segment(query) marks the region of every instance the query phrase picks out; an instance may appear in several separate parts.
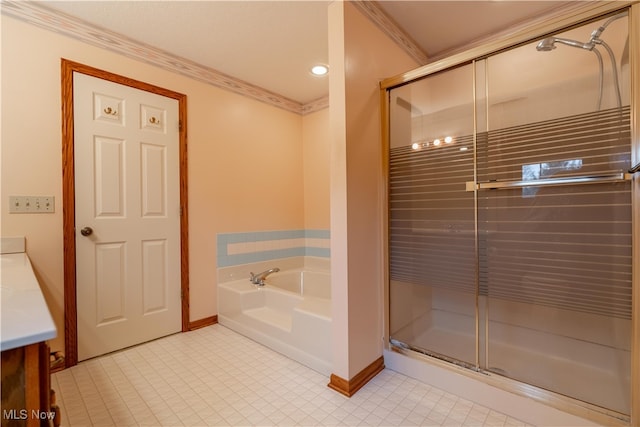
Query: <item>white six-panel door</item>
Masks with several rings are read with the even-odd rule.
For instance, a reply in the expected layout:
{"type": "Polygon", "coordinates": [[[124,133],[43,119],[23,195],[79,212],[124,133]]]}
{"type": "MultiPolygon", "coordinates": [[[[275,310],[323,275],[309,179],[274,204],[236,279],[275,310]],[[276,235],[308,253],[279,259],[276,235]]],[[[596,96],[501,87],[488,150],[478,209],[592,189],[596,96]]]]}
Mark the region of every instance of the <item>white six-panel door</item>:
{"type": "Polygon", "coordinates": [[[179,143],[178,100],[172,99],[75,72],[74,77],[74,133],[76,256],[78,360],[82,360],[177,332],[181,330],[179,143]]]}

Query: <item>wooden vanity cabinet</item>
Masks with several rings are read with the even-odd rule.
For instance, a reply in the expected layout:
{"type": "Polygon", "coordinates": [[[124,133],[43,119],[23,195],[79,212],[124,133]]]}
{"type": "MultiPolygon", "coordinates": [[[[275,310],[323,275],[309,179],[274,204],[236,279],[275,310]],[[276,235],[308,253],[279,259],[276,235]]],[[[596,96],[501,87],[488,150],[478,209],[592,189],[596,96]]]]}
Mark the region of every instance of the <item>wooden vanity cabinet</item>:
{"type": "Polygon", "coordinates": [[[1,352],[1,427],[49,427],[54,425],[50,401],[50,376],[49,347],[46,342],[40,342],[7,350],[1,352]]]}

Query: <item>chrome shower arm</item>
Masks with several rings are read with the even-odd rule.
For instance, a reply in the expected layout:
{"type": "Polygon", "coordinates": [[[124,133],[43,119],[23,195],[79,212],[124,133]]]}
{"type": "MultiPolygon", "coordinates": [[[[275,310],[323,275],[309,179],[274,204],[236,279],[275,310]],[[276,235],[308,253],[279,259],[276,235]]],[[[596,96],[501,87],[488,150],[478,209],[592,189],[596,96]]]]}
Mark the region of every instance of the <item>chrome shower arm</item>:
{"type": "Polygon", "coordinates": [[[625,17],[629,15],[626,11],[620,13],[616,15],[611,16],[604,24],[592,32],[591,36],[590,41],[595,43],[599,38],[603,31],[614,21],[625,17]]]}

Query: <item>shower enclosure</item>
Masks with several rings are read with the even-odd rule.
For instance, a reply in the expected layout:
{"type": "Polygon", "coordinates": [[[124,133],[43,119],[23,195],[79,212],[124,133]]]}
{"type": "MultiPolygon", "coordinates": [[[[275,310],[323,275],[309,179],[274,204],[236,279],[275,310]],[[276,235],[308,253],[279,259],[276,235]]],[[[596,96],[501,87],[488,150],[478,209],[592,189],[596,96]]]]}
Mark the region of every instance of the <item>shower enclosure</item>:
{"type": "Polygon", "coordinates": [[[604,17],[436,71],[388,87],[389,144],[388,223],[389,293],[389,341],[396,348],[423,353],[488,375],[504,377],[536,387],[540,392],[571,397],[591,409],[628,421],[631,412],[632,338],[632,222],[630,71],[629,20],[627,11],[615,11],[604,17]]]}

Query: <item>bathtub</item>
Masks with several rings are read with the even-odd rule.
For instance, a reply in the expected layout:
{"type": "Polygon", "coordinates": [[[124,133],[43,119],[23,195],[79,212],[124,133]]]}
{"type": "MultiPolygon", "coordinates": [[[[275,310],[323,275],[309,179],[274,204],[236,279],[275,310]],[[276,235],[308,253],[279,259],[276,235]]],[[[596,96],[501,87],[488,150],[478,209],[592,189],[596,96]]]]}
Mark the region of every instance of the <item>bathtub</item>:
{"type": "Polygon", "coordinates": [[[218,288],[218,319],[219,323],[299,362],[325,375],[331,375],[331,306],[330,273],[323,271],[313,271],[301,269],[294,269],[271,274],[266,278],[264,287],[251,284],[246,273],[246,278],[219,283],[218,288]]]}

